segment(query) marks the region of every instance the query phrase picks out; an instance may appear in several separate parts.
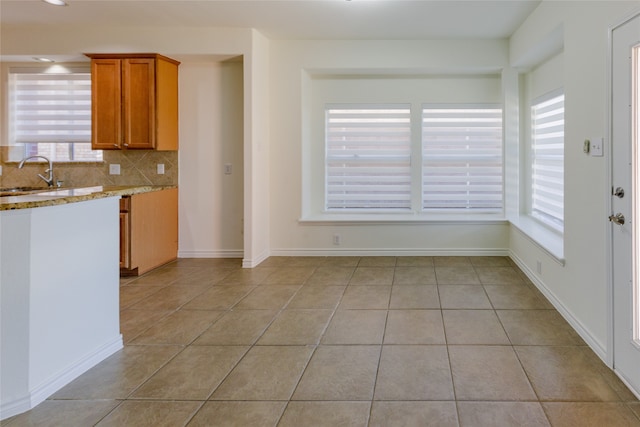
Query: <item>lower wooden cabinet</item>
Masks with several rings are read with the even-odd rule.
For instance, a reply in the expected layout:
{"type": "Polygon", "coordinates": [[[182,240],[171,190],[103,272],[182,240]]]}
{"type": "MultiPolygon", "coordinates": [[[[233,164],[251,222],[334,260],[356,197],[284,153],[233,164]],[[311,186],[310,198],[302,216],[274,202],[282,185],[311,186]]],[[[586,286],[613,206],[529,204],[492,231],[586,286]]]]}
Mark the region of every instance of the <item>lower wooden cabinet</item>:
{"type": "Polygon", "coordinates": [[[168,189],[122,197],[120,205],[120,270],[122,276],[140,275],[177,258],[178,242],[178,189],[168,189]]]}

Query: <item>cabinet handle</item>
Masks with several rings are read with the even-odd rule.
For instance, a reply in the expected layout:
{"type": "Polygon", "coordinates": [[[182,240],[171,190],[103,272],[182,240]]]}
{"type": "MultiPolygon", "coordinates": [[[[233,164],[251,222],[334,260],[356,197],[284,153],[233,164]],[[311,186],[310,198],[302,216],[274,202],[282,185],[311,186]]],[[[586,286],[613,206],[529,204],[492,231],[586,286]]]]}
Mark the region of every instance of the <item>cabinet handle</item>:
{"type": "Polygon", "coordinates": [[[122,145],[126,146],[124,147],[128,147],[130,145],[126,143],[122,145]]]}
{"type": "Polygon", "coordinates": [[[114,143],[113,146],[117,148],[119,147],[119,145],[114,143]]]}

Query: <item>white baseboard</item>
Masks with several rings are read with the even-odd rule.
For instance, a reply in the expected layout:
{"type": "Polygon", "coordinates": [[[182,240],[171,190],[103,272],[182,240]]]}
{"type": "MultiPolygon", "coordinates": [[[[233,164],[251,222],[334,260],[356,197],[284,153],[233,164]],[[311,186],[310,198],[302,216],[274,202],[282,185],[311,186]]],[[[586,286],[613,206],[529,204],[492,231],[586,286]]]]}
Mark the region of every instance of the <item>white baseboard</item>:
{"type": "Polygon", "coordinates": [[[69,383],[90,369],[116,352],[123,348],[123,339],[120,334],[115,338],[102,346],[43,383],[30,390],[27,395],[20,397],[9,402],[3,402],[0,406],[0,419],[5,419],[14,416],[32,409],[69,383]]]}
{"type": "Polygon", "coordinates": [[[510,253],[510,257],[527,276],[539,290],[550,302],[561,315],[581,337],[606,365],[607,353],[606,347],[594,337],[584,326],[564,305],[545,284],[516,254],[510,253]]]}
{"type": "Polygon", "coordinates": [[[618,377],[627,387],[635,396],[636,398],[640,400],[640,391],[635,389],[627,379],[625,375],[621,372],[616,369],[613,370],[618,377]]]}
{"type": "Polygon", "coordinates": [[[242,268],[252,268],[257,267],[257,266],[268,258],[269,258],[270,254],[268,251],[265,251],[259,255],[255,258],[244,258],[242,264],[242,268]]]}
{"type": "Polygon", "coordinates": [[[178,258],[243,258],[244,253],[243,250],[217,250],[213,251],[178,251],[178,258]]]}
{"type": "Polygon", "coordinates": [[[462,248],[440,249],[391,248],[351,248],[337,249],[333,248],[321,249],[313,249],[303,248],[289,249],[272,249],[269,253],[265,252],[254,258],[244,258],[244,251],[240,250],[194,251],[178,251],[178,258],[243,258],[243,259],[242,268],[252,268],[257,266],[270,256],[316,256],[320,257],[331,256],[510,256],[510,249],[494,248],[490,249],[484,248],[462,248]]]}
{"type": "Polygon", "coordinates": [[[509,256],[510,252],[508,249],[466,248],[440,249],[390,248],[366,248],[362,249],[354,248],[337,249],[331,248],[329,249],[272,249],[270,256],[400,256],[501,256],[509,256]]]}

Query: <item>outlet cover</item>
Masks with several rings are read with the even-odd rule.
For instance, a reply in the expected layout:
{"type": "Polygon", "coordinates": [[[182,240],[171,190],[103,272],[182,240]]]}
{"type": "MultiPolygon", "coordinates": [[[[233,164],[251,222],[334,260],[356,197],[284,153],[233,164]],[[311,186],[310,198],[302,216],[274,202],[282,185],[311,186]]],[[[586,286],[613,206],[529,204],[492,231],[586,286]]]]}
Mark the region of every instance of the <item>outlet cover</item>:
{"type": "Polygon", "coordinates": [[[594,157],[602,157],[604,154],[604,138],[598,137],[596,138],[591,138],[590,154],[594,157]]]}
{"type": "Polygon", "coordinates": [[[157,174],[164,174],[165,172],[165,165],[163,164],[157,164],[157,174]]]}
{"type": "Polygon", "coordinates": [[[112,175],[120,175],[120,164],[110,164],[109,167],[109,174],[112,175]]]}

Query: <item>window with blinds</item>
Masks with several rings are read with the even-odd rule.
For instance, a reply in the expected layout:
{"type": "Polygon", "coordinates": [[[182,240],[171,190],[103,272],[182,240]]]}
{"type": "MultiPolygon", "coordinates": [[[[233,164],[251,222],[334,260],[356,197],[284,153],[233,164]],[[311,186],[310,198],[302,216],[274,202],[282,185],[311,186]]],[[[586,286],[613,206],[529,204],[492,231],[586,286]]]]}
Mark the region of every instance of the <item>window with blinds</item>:
{"type": "Polygon", "coordinates": [[[399,210],[411,208],[411,121],[409,105],[382,105],[378,106],[334,105],[325,109],[326,167],[326,210],[379,210],[384,209],[399,210]]]}
{"type": "Polygon", "coordinates": [[[424,105],[422,112],[422,182],[422,206],[424,210],[448,210],[478,213],[494,213],[503,211],[503,151],[502,108],[494,105],[472,106],[444,106],[424,105]]]}
{"type": "Polygon", "coordinates": [[[534,100],[531,110],[532,143],[531,152],[532,188],[531,195],[531,215],[554,227],[559,231],[563,231],[564,215],[564,93],[554,93],[534,100]]]}
{"type": "Polygon", "coordinates": [[[89,70],[76,71],[63,73],[52,73],[30,70],[12,70],[9,75],[10,135],[10,144],[14,147],[11,151],[14,156],[20,151],[22,156],[43,155],[54,161],[102,161],[102,151],[91,149],[91,76],[89,70]],[[16,150],[18,146],[22,150],[16,150]]]}

